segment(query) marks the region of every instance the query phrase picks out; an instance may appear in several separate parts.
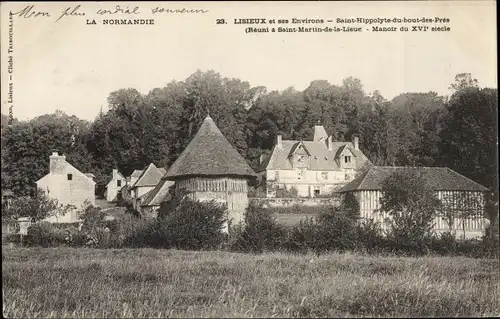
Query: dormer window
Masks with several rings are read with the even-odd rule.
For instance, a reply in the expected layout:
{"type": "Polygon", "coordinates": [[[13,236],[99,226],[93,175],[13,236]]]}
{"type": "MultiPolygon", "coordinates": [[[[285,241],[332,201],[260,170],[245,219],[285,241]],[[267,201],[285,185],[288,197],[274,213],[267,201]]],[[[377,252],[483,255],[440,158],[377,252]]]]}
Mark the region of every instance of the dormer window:
{"type": "Polygon", "coordinates": [[[73,174],[67,174],[67,180],[70,181],[71,181],[73,176],[71,175],[73,174]]]}
{"type": "Polygon", "coordinates": [[[121,187],[121,180],[117,180],[117,187],[121,187]]]}
{"type": "Polygon", "coordinates": [[[347,163],[351,163],[351,156],[344,156],[344,162],[347,163]]]}

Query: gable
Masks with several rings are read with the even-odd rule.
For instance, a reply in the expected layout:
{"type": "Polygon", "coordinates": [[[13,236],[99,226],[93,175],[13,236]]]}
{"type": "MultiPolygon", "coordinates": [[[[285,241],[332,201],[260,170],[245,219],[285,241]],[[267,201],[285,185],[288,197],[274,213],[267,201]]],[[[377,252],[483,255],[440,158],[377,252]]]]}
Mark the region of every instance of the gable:
{"type": "Polygon", "coordinates": [[[139,187],[156,186],[163,176],[162,172],[152,163],[143,171],[143,172],[136,182],[134,184],[132,187],[139,187]]]}
{"type": "Polygon", "coordinates": [[[36,182],[37,185],[45,183],[49,183],[52,178],[52,177],[56,176],[59,178],[62,176],[69,174],[72,174],[81,178],[87,181],[91,184],[95,185],[95,181],[93,180],[91,176],[88,175],[81,172],[73,166],[67,162],[63,162],[58,168],[58,173],[50,172],[36,182]]]}
{"type": "Polygon", "coordinates": [[[297,143],[293,146],[292,147],[290,151],[290,157],[296,154],[300,155],[304,155],[311,156],[311,154],[309,150],[307,148],[302,141],[297,143]]]}
{"type": "Polygon", "coordinates": [[[126,182],[126,178],[120,173],[118,173],[115,177],[111,177],[113,178],[107,183],[106,187],[109,187],[118,180],[120,180],[124,182],[126,182]]]}
{"type": "Polygon", "coordinates": [[[337,155],[340,155],[346,148],[352,153],[355,169],[360,169],[367,163],[371,163],[361,150],[355,150],[351,142],[332,142],[332,150],[329,150],[325,142],[300,141],[288,140],[282,140],[282,148],[274,147],[273,148],[270,156],[263,162],[262,169],[271,170],[294,170],[293,166],[289,158],[293,148],[297,146],[298,143],[303,143],[305,147],[310,154],[310,169],[320,171],[341,171],[342,169],[339,164],[337,155]]]}

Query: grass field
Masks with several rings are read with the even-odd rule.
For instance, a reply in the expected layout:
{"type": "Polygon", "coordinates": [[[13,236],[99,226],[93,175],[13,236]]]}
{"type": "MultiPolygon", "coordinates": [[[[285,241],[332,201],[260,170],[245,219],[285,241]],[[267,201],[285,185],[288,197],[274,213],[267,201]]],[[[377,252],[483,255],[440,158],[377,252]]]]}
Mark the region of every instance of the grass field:
{"type": "Polygon", "coordinates": [[[326,317],[401,316],[405,317],[466,316],[494,316],[500,314],[499,260],[486,260],[451,257],[402,258],[394,257],[377,257],[349,254],[308,255],[304,256],[275,253],[256,255],[219,252],[195,252],[147,249],[123,250],[15,248],[2,251],[2,267],[4,316],[11,317],[205,317],[326,317]]]}

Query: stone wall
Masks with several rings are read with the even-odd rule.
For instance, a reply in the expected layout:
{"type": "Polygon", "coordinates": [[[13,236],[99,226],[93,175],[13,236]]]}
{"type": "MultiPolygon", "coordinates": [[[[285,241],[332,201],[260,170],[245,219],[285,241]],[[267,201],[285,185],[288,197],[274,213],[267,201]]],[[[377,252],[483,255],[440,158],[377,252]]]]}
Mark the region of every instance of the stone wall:
{"type": "Polygon", "coordinates": [[[307,206],[311,207],[325,205],[339,205],[340,203],[339,198],[249,198],[249,200],[254,200],[259,203],[263,203],[265,207],[287,207],[297,205],[307,206]]]}

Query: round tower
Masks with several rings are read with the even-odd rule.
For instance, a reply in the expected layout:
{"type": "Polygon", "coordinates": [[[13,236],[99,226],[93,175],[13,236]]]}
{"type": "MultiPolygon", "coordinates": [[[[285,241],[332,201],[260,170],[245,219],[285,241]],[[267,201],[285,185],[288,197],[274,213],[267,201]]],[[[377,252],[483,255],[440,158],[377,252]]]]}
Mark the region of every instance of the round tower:
{"type": "Polygon", "coordinates": [[[227,204],[228,218],[232,224],[244,222],[244,213],[248,205],[248,181],[256,177],[255,173],[246,161],[226,139],[211,118],[207,115],[199,130],[183,152],[170,168],[165,176],[166,179],[174,181],[174,190],[184,189],[188,191],[191,198],[195,200],[204,201],[214,200],[221,203],[227,204]]]}

